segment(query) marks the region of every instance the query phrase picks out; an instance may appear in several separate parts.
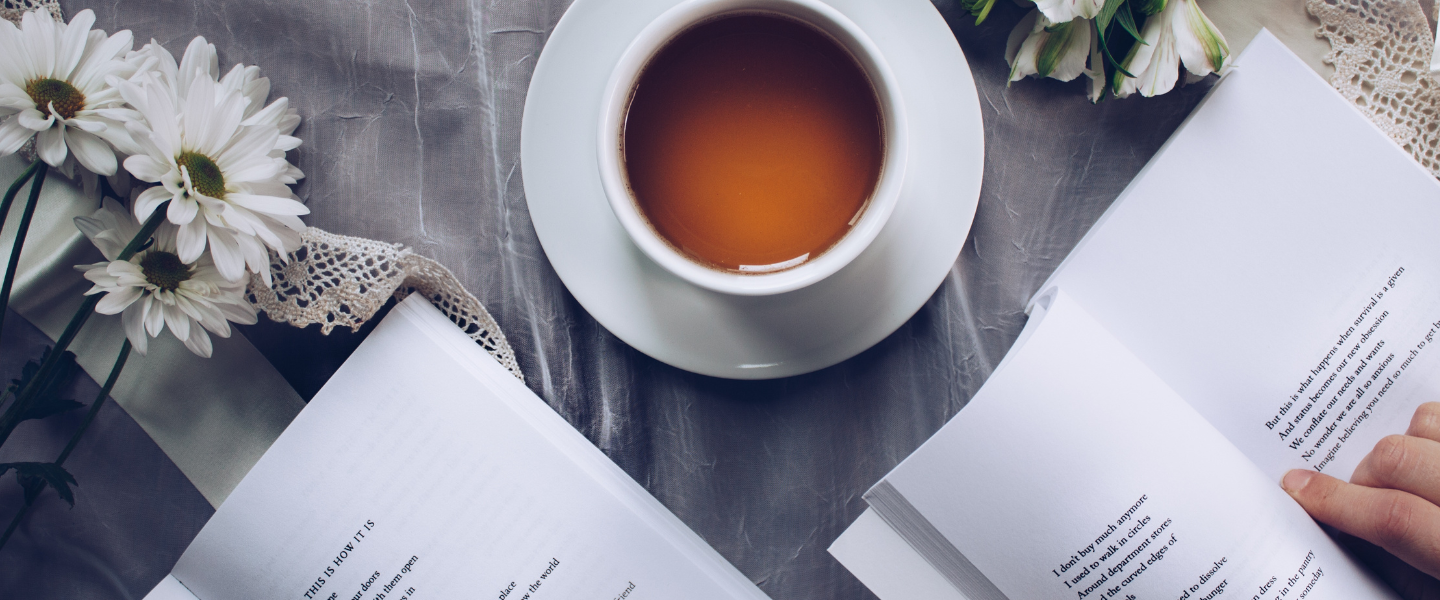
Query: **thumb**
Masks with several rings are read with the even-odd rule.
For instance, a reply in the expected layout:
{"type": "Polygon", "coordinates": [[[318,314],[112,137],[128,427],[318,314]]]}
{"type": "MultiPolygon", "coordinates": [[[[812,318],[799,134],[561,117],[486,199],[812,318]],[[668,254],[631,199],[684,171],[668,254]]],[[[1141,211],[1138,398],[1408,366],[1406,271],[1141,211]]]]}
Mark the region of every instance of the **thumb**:
{"type": "Polygon", "coordinates": [[[1431,576],[1440,576],[1440,508],[1417,496],[1397,490],[1371,488],[1347,483],[1330,476],[1306,470],[1291,470],[1282,479],[1282,487],[1316,520],[1377,545],[1431,576]]]}

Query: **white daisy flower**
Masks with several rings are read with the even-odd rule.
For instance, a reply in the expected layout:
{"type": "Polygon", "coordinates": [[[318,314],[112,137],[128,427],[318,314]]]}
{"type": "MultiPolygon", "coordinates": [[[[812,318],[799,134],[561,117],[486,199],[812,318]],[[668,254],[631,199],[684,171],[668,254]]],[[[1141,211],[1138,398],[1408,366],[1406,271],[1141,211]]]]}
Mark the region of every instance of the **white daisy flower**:
{"type": "Polygon", "coordinates": [[[1116,95],[1123,98],[1137,92],[1146,97],[1167,93],[1177,82],[1181,63],[1194,77],[1202,77],[1221,69],[1230,50],[1223,36],[1193,0],[1168,0],[1162,11],[1148,17],[1141,32],[1146,44],[1135,44],[1123,63],[1134,79],[1117,73],[1116,95]]]}
{"type": "MultiPolygon", "coordinates": [[[[181,106],[180,98],[187,96],[192,82],[202,73],[219,82],[228,90],[239,91],[247,100],[243,116],[245,124],[258,126],[266,124],[276,127],[280,133],[276,146],[270,153],[272,157],[283,158],[284,153],[299,146],[302,141],[291,135],[301,122],[296,110],[288,107],[288,98],[281,97],[269,106],[265,105],[270,89],[269,78],[261,77],[259,67],[237,64],[222,79],[219,75],[218,60],[214,44],[208,43],[203,36],[192,40],[178,66],[170,52],[154,40],[140,49],[129,54],[126,59],[139,71],[150,71],[165,84],[167,90],[174,92],[171,99],[176,106],[181,106]]],[[[305,176],[298,168],[287,163],[287,172],[280,177],[283,183],[293,184],[305,176]]]]}
{"type": "Polygon", "coordinates": [[[133,206],[136,217],[144,221],[162,202],[171,201],[166,218],[179,227],[176,239],[179,258],[186,262],[196,261],[208,246],[218,272],[230,280],[240,280],[248,268],[270,283],[268,247],[284,257],[301,245],[299,233],[306,227],[298,217],[309,212],[287,185],[304,175],[287,162],[283,153],[300,142],[289,134],[299,122],[284,99],[252,111],[262,93],[268,94],[268,81],[242,66],[219,82],[210,75],[215,65],[213,48],[198,37],[190,46],[176,71],[172,71],[167,52],[153,43],[144,49],[148,56],[135,59],[154,68],[119,84],[122,94],[143,116],[145,121],[127,123],[139,152],[125,160],[125,168],[139,180],[162,184],[142,192],[133,206]]]}
{"type": "Polygon", "coordinates": [[[128,29],[107,37],[103,31],[91,29],[95,14],[87,9],[76,14],[69,24],[57,23],[46,10],[25,13],[20,27],[0,18],[0,119],[0,157],[13,153],[35,136],[37,153],[48,164],[69,172],[67,158],[72,156],[88,170],[103,175],[114,175],[118,163],[112,145],[125,152],[130,149],[129,136],[122,123],[137,117],[110,82],[127,78],[135,72],[134,66],[121,59],[133,43],[128,29]]]}
{"type": "Polygon", "coordinates": [[[1009,81],[1017,81],[1029,75],[1054,78],[1063,81],[1070,81],[1087,71],[1086,65],[1091,53],[1094,25],[1087,19],[1077,18],[1061,23],[1054,22],[1037,9],[1032,11],[1016,25],[1009,38],[1007,45],[1007,58],[1011,66],[1009,81]]]}
{"type": "Polygon", "coordinates": [[[231,334],[229,322],[252,324],[257,321],[257,311],[245,298],[245,284],[223,278],[206,253],[192,263],[182,261],[176,250],[176,226],[164,222],[155,232],[152,245],[124,261],[117,260],[121,251],[142,227],[128,211],[113,199],[105,198],[103,207],[91,216],[75,218],[76,224],[104,254],[106,262],[76,266],[94,285],[85,295],[106,294],[95,307],[96,312],[109,315],[120,313],[126,335],[137,352],[144,355],[148,346],[148,338],[158,336],[166,327],[195,354],[208,358],[212,352],[212,344],[207,331],[224,338],[231,334]]]}

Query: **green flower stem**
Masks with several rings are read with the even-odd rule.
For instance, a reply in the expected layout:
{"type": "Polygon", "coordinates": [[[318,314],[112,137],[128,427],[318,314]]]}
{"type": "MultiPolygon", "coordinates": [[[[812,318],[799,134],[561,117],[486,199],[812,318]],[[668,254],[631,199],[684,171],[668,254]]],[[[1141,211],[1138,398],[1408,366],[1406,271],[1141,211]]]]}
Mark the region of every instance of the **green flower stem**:
{"type": "Polygon", "coordinates": [[[10,211],[13,201],[21,187],[35,174],[42,162],[37,159],[24,171],[20,177],[16,179],[8,189],[0,205],[0,229],[3,229],[6,217],[10,211]]]}
{"type": "MultiPolygon", "coordinates": [[[[97,294],[87,297],[62,334],[46,360],[25,388],[19,391],[15,400],[0,418],[0,447],[6,441],[18,423],[18,416],[24,412],[42,387],[42,383],[48,380],[59,363],[59,359],[91,315],[102,296],[97,294]]],[[[169,200],[157,208],[137,234],[122,251],[116,260],[128,260],[145,245],[165,218],[169,200]]]]}
{"type": "MultiPolygon", "coordinates": [[[[48,170],[48,165],[42,162],[37,161],[38,166],[34,168],[34,178],[31,184],[29,196],[16,232],[15,238],[3,282],[0,286],[0,332],[3,332],[3,316],[5,315],[24,243],[31,223],[48,170]]],[[[6,200],[10,200],[8,193],[6,200]]]]}
{"type": "MultiPolygon", "coordinates": [[[[110,373],[83,421],[55,462],[56,466],[61,466],[72,452],[83,434],[94,419],[115,385],[132,349],[131,343],[127,338],[124,342],[110,373]]],[[[0,539],[0,546],[3,546],[4,541],[0,539]]]]}
{"type": "MultiPolygon", "coordinates": [[[[54,463],[57,467],[62,466],[94,419],[103,405],[117,381],[129,355],[132,347],[128,338],[123,344],[118,356],[110,373],[84,419],[64,449],[54,463]]],[[[30,507],[28,503],[22,505],[0,538],[0,550],[6,544],[30,507]]]]}

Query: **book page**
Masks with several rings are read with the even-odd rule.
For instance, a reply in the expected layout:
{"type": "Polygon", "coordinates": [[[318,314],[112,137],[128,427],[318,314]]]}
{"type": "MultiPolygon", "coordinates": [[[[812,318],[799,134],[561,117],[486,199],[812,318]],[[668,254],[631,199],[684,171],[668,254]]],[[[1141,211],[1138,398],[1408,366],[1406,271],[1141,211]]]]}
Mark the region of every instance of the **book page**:
{"type": "Polygon", "coordinates": [[[956,589],[898,534],[888,526],[873,508],[865,511],[828,548],[829,553],[881,600],[910,600],[921,598],[928,600],[971,600],[956,589]]]}
{"type": "MultiPolygon", "coordinates": [[[[1060,290],[1026,340],[956,417],[868,493],[865,499],[903,536],[912,510],[1010,599],[1120,599],[1211,600],[1218,597],[1272,600],[1394,598],[1392,593],[1349,558],[1282,490],[1060,290]]],[[[930,552],[925,558],[954,583],[952,569],[930,552]]]]}
{"type": "Polygon", "coordinates": [[[1226,76],[1070,255],[1042,290],[1056,285],[1068,293],[1277,482],[1289,468],[1311,468],[1345,479],[1382,436],[1404,432],[1417,405],[1440,397],[1440,353],[1433,344],[1440,327],[1440,244],[1435,243],[1436,224],[1440,222],[1440,183],[1269,34],[1262,32],[1226,76]]]}
{"type": "Polygon", "coordinates": [[[220,508],[179,561],[172,575],[201,600],[288,598],[299,600],[409,600],[481,597],[500,600],[694,598],[764,598],[763,594],[695,536],[424,300],[415,294],[393,310],[303,411],[220,508]]]}

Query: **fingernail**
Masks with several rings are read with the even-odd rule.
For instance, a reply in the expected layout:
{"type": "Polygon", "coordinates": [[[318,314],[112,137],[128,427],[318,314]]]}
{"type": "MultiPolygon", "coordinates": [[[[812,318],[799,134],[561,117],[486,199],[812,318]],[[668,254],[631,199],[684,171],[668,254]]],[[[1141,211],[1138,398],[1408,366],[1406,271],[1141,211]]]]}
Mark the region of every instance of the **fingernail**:
{"type": "Polygon", "coordinates": [[[1292,494],[1300,492],[1312,479],[1315,474],[1312,470],[1295,469],[1286,473],[1282,480],[1281,484],[1283,489],[1292,494]]]}

